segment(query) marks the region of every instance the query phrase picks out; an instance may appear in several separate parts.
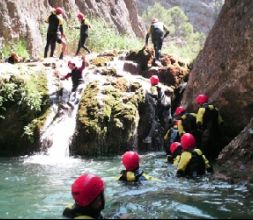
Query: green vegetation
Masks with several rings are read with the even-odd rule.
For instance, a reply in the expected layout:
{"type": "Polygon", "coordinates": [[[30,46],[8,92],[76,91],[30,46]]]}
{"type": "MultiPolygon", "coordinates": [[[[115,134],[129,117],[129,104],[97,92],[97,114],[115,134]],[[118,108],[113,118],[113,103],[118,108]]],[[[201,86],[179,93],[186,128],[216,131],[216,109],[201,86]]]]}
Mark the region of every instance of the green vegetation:
{"type": "Polygon", "coordinates": [[[22,40],[10,42],[8,40],[8,45],[5,44],[1,49],[0,54],[0,59],[4,59],[7,58],[14,52],[19,56],[25,59],[29,58],[30,56],[27,48],[27,44],[25,40],[23,38],[22,40]]]}
{"type": "Polygon", "coordinates": [[[165,42],[164,46],[163,53],[167,53],[172,55],[178,58],[184,59],[189,62],[193,60],[197,56],[199,52],[202,48],[204,44],[206,38],[205,33],[195,32],[193,27],[188,18],[180,7],[177,6],[169,9],[169,10],[166,9],[158,3],[155,3],[153,6],[148,8],[143,14],[143,19],[147,25],[147,28],[150,24],[150,21],[155,17],[164,23],[169,29],[170,33],[165,42]]]}
{"type": "MultiPolygon", "coordinates": [[[[46,74],[40,73],[30,72],[30,70],[25,70],[27,71],[23,73],[21,69],[19,75],[9,74],[5,74],[1,75],[0,80],[0,126],[5,128],[4,132],[1,132],[3,137],[6,137],[2,140],[8,142],[8,139],[11,133],[13,133],[12,137],[16,139],[18,144],[19,141],[24,141],[27,143],[33,144],[35,141],[40,129],[44,124],[48,111],[49,104],[48,102],[47,79],[46,74]],[[15,127],[15,130],[12,128],[15,127]]],[[[2,145],[1,140],[0,141],[0,145],[2,145]]]]}

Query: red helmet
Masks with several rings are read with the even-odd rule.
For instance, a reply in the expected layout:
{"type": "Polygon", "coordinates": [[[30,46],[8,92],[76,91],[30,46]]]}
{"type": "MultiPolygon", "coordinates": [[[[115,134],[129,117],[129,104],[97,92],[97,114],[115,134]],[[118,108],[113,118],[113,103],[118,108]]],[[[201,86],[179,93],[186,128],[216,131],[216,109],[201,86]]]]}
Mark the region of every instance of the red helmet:
{"type": "Polygon", "coordinates": [[[157,23],[158,22],[158,18],[152,18],[151,24],[152,23],[157,23]]]}
{"type": "Polygon", "coordinates": [[[57,15],[62,14],[66,13],[65,12],[63,8],[59,7],[57,7],[56,9],[55,7],[55,12],[57,15]]]}
{"type": "Polygon", "coordinates": [[[185,133],[181,138],[181,143],[183,150],[193,150],[196,146],[196,141],[193,135],[189,133],[185,133]]]}
{"type": "Polygon", "coordinates": [[[68,66],[71,65],[75,65],[76,66],[75,62],[70,60],[69,62],[68,60],[68,66]]]}
{"type": "Polygon", "coordinates": [[[99,177],[91,174],[85,174],[76,179],[72,186],[72,195],[77,205],[82,206],[80,207],[85,207],[91,204],[104,190],[105,185],[103,180],[99,177]]]}
{"type": "Polygon", "coordinates": [[[181,106],[177,108],[175,114],[176,116],[180,116],[182,114],[186,112],[185,108],[181,106]]]}
{"type": "Polygon", "coordinates": [[[139,168],[140,157],[139,156],[136,152],[130,151],[128,152],[126,152],[122,157],[122,162],[125,167],[127,171],[134,171],[139,168]]]}
{"type": "Polygon", "coordinates": [[[177,142],[175,142],[170,145],[170,150],[171,154],[174,154],[178,148],[179,147],[181,146],[181,143],[177,142]]]}
{"type": "Polygon", "coordinates": [[[79,12],[77,16],[78,19],[82,21],[83,21],[85,17],[83,13],[79,12]]]}
{"type": "Polygon", "coordinates": [[[154,86],[158,84],[159,82],[160,81],[158,76],[156,75],[154,75],[150,77],[150,81],[152,86],[154,86]]]}
{"type": "Polygon", "coordinates": [[[201,105],[207,103],[208,103],[209,99],[209,97],[207,95],[203,94],[200,95],[199,94],[195,100],[196,104],[201,105]]]}

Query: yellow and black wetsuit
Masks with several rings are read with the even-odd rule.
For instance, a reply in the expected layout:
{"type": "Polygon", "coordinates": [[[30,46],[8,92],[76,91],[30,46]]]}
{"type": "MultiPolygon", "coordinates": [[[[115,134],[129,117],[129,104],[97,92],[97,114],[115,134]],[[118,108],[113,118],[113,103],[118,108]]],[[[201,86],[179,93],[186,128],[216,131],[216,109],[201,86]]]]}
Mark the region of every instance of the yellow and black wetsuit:
{"type": "Polygon", "coordinates": [[[219,112],[219,109],[213,105],[207,104],[205,104],[199,108],[196,118],[196,122],[199,126],[200,124],[203,130],[204,130],[211,127],[209,126],[213,126],[212,127],[218,126],[223,123],[223,120],[219,112]]]}
{"type": "Polygon", "coordinates": [[[205,104],[199,108],[197,115],[197,125],[202,132],[201,142],[200,146],[203,151],[206,156],[210,161],[214,161],[218,156],[222,149],[224,145],[224,132],[222,128],[223,120],[221,116],[218,108],[217,108],[213,105],[207,104],[205,104]]]}
{"type": "Polygon", "coordinates": [[[193,177],[200,176],[206,174],[206,171],[211,172],[212,172],[212,168],[209,163],[209,162],[203,154],[201,150],[200,149],[196,149],[191,152],[189,151],[184,151],[181,155],[178,162],[177,169],[177,176],[180,177],[193,177]]]}
{"type": "Polygon", "coordinates": [[[121,176],[117,179],[120,181],[127,182],[131,183],[129,182],[134,182],[136,183],[144,181],[149,181],[156,180],[156,179],[148,175],[144,172],[139,169],[134,172],[128,171],[125,170],[121,171],[121,176]]]}
{"type": "Polygon", "coordinates": [[[182,116],[181,117],[178,123],[178,129],[180,136],[181,136],[186,133],[190,133],[193,134],[196,130],[197,129],[196,122],[196,117],[197,115],[193,113],[187,113],[182,116]]]}
{"type": "Polygon", "coordinates": [[[70,205],[64,209],[63,214],[64,217],[71,219],[104,219],[102,215],[100,213],[96,213],[89,208],[85,208],[79,207],[75,204],[74,205],[70,205]]]}
{"type": "Polygon", "coordinates": [[[60,15],[56,15],[55,12],[52,12],[50,16],[48,17],[47,22],[49,24],[47,34],[47,41],[45,49],[44,56],[46,58],[48,53],[49,47],[50,45],[51,49],[50,57],[53,57],[56,46],[56,42],[61,43],[62,43],[61,38],[61,37],[63,34],[63,19],[60,15]]]}

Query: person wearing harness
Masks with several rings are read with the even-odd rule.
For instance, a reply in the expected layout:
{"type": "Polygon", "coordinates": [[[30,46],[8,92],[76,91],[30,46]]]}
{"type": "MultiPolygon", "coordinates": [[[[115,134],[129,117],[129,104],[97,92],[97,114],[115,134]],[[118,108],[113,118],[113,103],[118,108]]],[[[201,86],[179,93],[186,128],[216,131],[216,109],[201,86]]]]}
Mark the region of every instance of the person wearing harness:
{"type": "Polygon", "coordinates": [[[183,106],[179,106],[176,110],[175,115],[175,117],[178,121],[178,129],[180,137],[182,137],[183,134],[187,133],[191,133],[195,138],[197,142],[197,147],[200,147],[201,143],[201,134],[197,128],[196,119],[197,115],[194,113],[187,113],[185,108],[183,106]]]}
{"type": "Polygon", "coordinates": [[[91,27],[91,26],[85,17],[82,13],[79,13],[77,16],[78,19],[81,24],[81,26],[77,29],[80,29],[80,37],[77,50],[76,52],[76,56],[78,55],[82,47],[84,49],[89,53],[91,53],[91,52],[85,44],[88,37],[88,31],[91,27]]]}
{"type": "Polygon", "coordinates": [[[60,59],[63,59],[63,57],[66,47],[66,42],[64,33],[63,28],[63,19],[62,15],[64,15],[64,9],[60,8],[62,7],[58,7],[54,9],[51,14],[48,18],[46,22],[49,24],[47,32],[47,41],[44,53],[44,58],[47,58],[49,47],[51,47],[51,50],[50,57],[53,57],[54,55],[55,50],[56,46],[56,43],[62,44],[62,49],[60,57],[60,59]]]}
{"type": "Polygon", "coordinates": [[[70,96],[68,104],[72,100],[72,96],[73,94],[73,99],[77,98],[76,97],[76,92],[80,92],[79,89],[80,91],[79,87],[84,83],[83,77],[82,75],[86,65],[86,60],[84,55],[82,58],[82,66],[78,68],[74,62],[73,61],[69,61],[68,64],[68,66],[71,71],[72,72],[68,74],[62,78],[61,79],[61,80],[65,80],[70,78],[71,76],[73,86],[72,87],[71,95],[70,96]]]}
{"type": "Polygon", "coordinates": [[[149,176],[143,171],[140,169],[139,165],[140,161],[140,157],[137,153],[132,151],[127,151],[122,157],[122,164],[124,165],[125,169],[126,170],[121,171],[121,176],[117,179],[120,181],[131,183],[140,183],[143,181],[148,181],[153,180],[155,179],[149,176]]]}
{"type": "Polygon", "coordinates": [[[212,173],[213,169],[209,162],[206,158],[205,156],[200,149],[195,148],[196,146],[196,141],[193,135],[189,133],[185,133],[181,138],[181,143],[183,151],[178,161],[179,161],[177,165],[177,177],[188,177],[190,178],[205,175],[207,171],[208,172],[212,173]]]}
{"type": "Polygon", "coordinates": [[[72,196],[75,202],[74,204],[69,206],[64,209],[63,214],[64,217],[72,219],[103,219],[101,212],[105,206],[105,199],[104,194],[105,184],[103,180],[99,177],[91,174],[84,174],[76,179],[71,188],[72,196]]]}
{"type": "Polygon", "coordinates": [[[197,114],[196,121],[198,128],[202,131],[202,135],[201,146],[203,151],[206,155],[209,160],[213,161],[217,158],[219,154],[222,149],[224,135],[223,135],[221,126],[223,125],[223,120],[221,116],[218,108],[213,105],[209,103],[209,98],[206,94],[201,94],[196,97],[195,101],[196,103],[199,107],[197,114]]]}
{"type": "Polygon", "coordinates": [[[152,138],[156,128],[160,127],[159,135],[160,134],[162,134],[162,140],[165,134],[165,131],[167,131],[171,122],[171,100],[167,97],[162,89],[159,85],[160,81],[158,75],[154,75],[150,77],[151,89],[151,93],[148,93],[148,99],[152,99],[152,103],[154,108],[152,112],[152,122],[150,130],[147,137],[142,141],[145,143],[152,143],[152,138]]]}
{"type": "Polygon", "coordinates": [[[148,45],[148,43],[150,35],[151,35],[152,42],[155,50],[155,57],[158,62],[160,60],[161,52],[164,40],[168,35],[170,33],[167,27],[161,22],[159,22],[157,18],[153,18],[152,21],[151,25],[146,35],[145,46],[146,48],[148,45]]]}

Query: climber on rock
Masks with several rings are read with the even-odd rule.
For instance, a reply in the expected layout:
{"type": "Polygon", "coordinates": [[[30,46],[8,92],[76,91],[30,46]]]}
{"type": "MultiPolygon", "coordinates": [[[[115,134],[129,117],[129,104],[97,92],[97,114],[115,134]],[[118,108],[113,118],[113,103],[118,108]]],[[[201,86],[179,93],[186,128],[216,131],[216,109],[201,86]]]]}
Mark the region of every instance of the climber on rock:
{"type": "Polygon", "coordinates": [[[196,122],[199,129],[202,133],[201,140],[201,149],[202,149],[204,153],[210,161],[214,161],[218,156],[222,149],[222,147],[224,139],[223,128],[222,130],[223,121],[218,108],[213,105],[209,103],[209,98],[206,94],[201,94],[196,97],[195,101],[199,108],[197,113],[197,117],[196,122]]]}
{"type": "Polygon", "coordinates": [[[68,104],[69,104],[73,101],[76,99],[77,92],[80,94],[82,92],[84,80],[83,79],[83,75],[82,75],[84,70],[86,66],[86,59],[84,55],[82,58],[82,66],[78,68],[75,63],[76,62],[70,61],[68,62],[68,66],[71,71],[72,72],[68,74],[62,78],[61,79],[61,80],[65,80],[70,78],[71,76],[73,87],[72,85],[72,89],[68,104]],[[73,98],[74,100],[72,100],[73,98]]]}
{"type": "Polygon", "coordinates": [[[208,172],[212,173],[213,169],[209,162],[204,155],[201,150],[196,148],[196,141],[193,135],[188,133],[186,133],[181,137],[181,141],[182,149],[183,149],[182,153],[178,159],[177,166],[177,177],[188,177],[190,178],[204,175],[208,172]]]}
{"type": "Polygon", "coordinates": [[[179,106],[176,110],[175,115],[175,117],[178,121],[178,129],[180,137],[184,134],[186,133],[190,133],[194,136],[197,141],[197,146],[200,147],[201,143],[201,133],[197,128],[196,119],[197,115],[194,113],[187,113],[185,108],[183,106],[179,106]]]}
{"type": "Polygon", "coordinates": [[[49,47],[51,47],[51,50],[50,57],[53,57],[54,55],[55,50],[56,46],[56,43],[58,43],[62,45],[62,50],[60,55],[60,59],[64,59],[63,58],[66,48],[66,40],[63,29],[63,16],[65,12],[63,11],[65,10],[60,7],[58,7],[54,9],[51,14],[48,18],[46,22],[49,24],[47,32],[47,41],[44,53],[44,58],[47,58],[49,47]]]}
{"type": "Polygon", "coordinates": [[[78,19],[81,24],[81,26],[77,29],[80,29],[80,37],[77,50],[76,52],[76,56],[78,55],[82,47],[84,49],[89,53],[91,53],[91,52],[85,44],[88,37],[88,31],[91,27],[91,26],[85,17],[82,13],[79,13],[77,16],[78,19]]]}
{"type": "Polygon", "coordinates": [[[148,47],[148,43],[150,35],[151,35],[152,42],[155,50],[155,57],[157,61],[160,61],[161,52],[164,40],[168,35],[170,33],[168,29],[164,24],[165,23],[159,22],[160,21],[156,18],[153,18],[150,26],[146,35],[145,46],[145,48],[148,47]]]}
{"type": "Polygon", "coordinates": [[[150,116],[152,120],[151,125],[151,127],[147,136],[143,141],[145,143],[152,143],[152,139],[156,129],[160,128],[159,134],[162,135],[161,140],[165,134],[165,131],[167,131],[171,123],[172,118],[171,115],[171,100],[167,97],[162,89],[159,84],[160,81],[158,75],[154,75],[150,77],[151,88],[151,92],[147,94],[147,97],[151,104],[151,109],[150,116]]]}
{"type": "Polygon", "coordinates": [[[105,199],[104,194],[105,184],[103,180],[99,177],[91,174],[84,174],[76,179],[72,186],[71,193],[72,191],[72,196],[75,202],[74,204],[64,209],[63,214],[64,217],[72,219],[103,219],[101,212],[105,206],[105,199]]]}
{"type": "Polygon", "coordinates": [[[141,170],[139,165],[140,163],[140,157],[137,152],[129,151],[122,156],[122,164],[124,165],[125,169],[126,170],[121,171],[121,175],[118,179],[119,181],[128,182],[141,183],[142,181],[155,180],[153,177],[148,176],[145,172],[141,170]]]}

